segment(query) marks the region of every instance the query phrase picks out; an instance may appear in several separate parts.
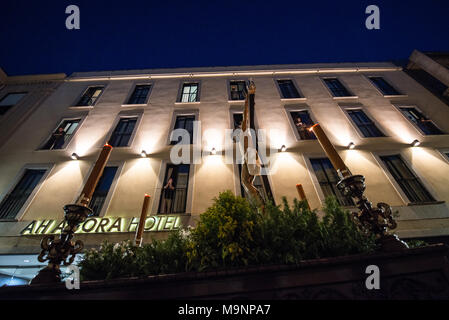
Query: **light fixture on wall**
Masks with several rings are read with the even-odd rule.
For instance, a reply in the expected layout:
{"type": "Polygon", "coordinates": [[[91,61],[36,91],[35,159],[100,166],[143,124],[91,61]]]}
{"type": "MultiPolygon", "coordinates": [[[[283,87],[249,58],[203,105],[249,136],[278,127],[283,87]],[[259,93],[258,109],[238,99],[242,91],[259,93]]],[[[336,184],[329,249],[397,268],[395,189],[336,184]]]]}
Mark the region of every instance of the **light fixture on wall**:
{"type": "Polygon", "coordinates": [[[148,156],[147,152],[144,150],[142,150],[140,155],[141,155],[142,158],[144,158],[148,156]]]}
{"type": "Polygon", "coordinates": [[[416,139],[410,144],[414,147],[416,147],[420,145],[422,143],[418,140],[416,139]]]}
{"type": "Polygon", "coordinates": [[[79,159],[79,155],[78,157],[77,153],[72,153],[71,158],[71,159],[76,160],[78,160],[79,159]]]}
{"type": "Polygon", "coordinates": [[[217,152],[214,146],[211,150],[211,154],[214,155],[216,155],[217,152]]]}
{"type": "Polygon", "coordinates": [[[347,149],[351,149],[351,150],[355,148],[355,144],[352,142],[350,142],[347,147],[349,148],[347,149]]]}
{"type": "Polygon", "coordinates": [[[281,152],[285,152],[287,149],[285,145],[282,145],[280,149],[281,152]]]}

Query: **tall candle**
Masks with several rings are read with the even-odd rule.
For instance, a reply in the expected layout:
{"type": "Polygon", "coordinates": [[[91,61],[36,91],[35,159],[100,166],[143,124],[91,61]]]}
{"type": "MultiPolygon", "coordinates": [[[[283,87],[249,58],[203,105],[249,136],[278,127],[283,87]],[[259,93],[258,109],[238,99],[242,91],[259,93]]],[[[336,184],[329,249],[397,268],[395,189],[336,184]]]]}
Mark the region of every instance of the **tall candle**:
{"type": "Polygon", "coordinates": [[[330,141],[329,140],[323,130],[319,124],[314,124],[309,130],[313,132],[317,138],[320,144],[324,150],[336,171],[344,178],[352,175],[330,141]]]}
{"type": "Polygon", "coordinates": [[[149,206],[150,199],[150,195],[146,194],[145,195],[143,204],[140,218],[138,227],[136,230],[135,242],[136,246],[141,246],[142,242],[142,237],[145,223],[149,206]]]}
{"type": "Polygon", "coordinates": [[[96,162],[84,187],[80,196],[79,201],[82,205],[87,206],[89,203],[99,180],[102,175],[107,162],[109,158],[111,152],[113,148],[109,144],[105,144],[96,162]]]}
{"type": "Polygon", "coordinates": [[[304,190],[302,186],[302,184],[297,184],[296,186],[297,190],[300,200],[305,201],[308,207],[309,210],[310,208],[310,207],[307,200],[304,190]]]}

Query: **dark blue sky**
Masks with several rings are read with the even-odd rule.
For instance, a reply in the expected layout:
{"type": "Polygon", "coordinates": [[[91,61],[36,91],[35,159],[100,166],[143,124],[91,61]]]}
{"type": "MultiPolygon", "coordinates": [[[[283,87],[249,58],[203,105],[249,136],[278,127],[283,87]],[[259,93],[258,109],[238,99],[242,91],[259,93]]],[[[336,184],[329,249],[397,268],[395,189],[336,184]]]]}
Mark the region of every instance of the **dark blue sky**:
{"type": "Polygon", "coordinates": [[[401,1],[397,0],[381,1],[374,0],[306,1],[177,1],[168,0],[156,1],[91,1],[77,0],[41,1],[3,0],[0,9],[0,66],[10,75],[85,71],[126,69],[216,66],[329,62],[384,61],[406,59],[415,48],[424,51],[449,51],[449,0],[401,1]],[[81,30],[66,30],[65,25],[65,7],[71,4],[79,5],[81,13],[81,30]],[[366,30],[365,25],[365,7],[374,3],[380,7],[380,30],[366,30]]]}

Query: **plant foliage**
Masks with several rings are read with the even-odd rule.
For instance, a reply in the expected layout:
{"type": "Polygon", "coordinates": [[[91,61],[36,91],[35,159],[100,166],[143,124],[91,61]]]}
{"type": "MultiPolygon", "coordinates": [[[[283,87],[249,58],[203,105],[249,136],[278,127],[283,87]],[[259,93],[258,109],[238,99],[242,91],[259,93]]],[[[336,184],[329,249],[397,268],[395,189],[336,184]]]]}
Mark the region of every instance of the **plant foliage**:
{"type": "Polygon", "coordinates": [[[291,207],[284,197],[282,206],[275,206],[269,203],[265,208],[263,215],[257,208],[242,197],[234,196],[231,191],[225,191],[215,198],[213,205],[202,214],[195,228],[184,229],[171,233],[166,240],[155,240],[140,247],[133,246],[130,241],[115,244],[103,243],[99,250],[94,249],[88,250],[80,264],[82,279],[89,280],[173,273],[187,271],[198,271],[239,266],[270,264],[296,264],[303,260],[371,252],[375,247],[375,239],[360,228],[351,214],[340,206],[335,198],[327,198],[323,210],[325,215],[320,218],[316,210],[311,211],[305,202],[296,200],[291,207]]]}

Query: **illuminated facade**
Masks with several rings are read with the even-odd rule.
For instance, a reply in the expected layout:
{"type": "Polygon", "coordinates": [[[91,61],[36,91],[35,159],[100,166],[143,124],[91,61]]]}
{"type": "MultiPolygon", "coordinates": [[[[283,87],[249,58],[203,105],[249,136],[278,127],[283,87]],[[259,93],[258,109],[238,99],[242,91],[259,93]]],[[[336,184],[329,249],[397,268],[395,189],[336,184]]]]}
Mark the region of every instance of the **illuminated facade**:
{"type": "Polygon", "coordinates": [[[155,237],[164,237],[170,229],[189,224],[210,205],[219,192],[229,189],[239,195],[243,193],[240,181],[240,165],[224,162],[226,130],[237,128],[241,121],[245,92],[245,81],[252,78],[256,84],[255,128],[277,131],[268,137],[268,147],[281,151],[271,157],[271,174],[257,178],[256,185],[264,196],[279,204],[284,195],[290,201],[297,196],[296,184],[301,183],[311,207],[320,209],[326,195],[336,195],[341,204],[351,209],[353,202],[341,196],[335,187],[336,177],[320,145],[307,128],[318,121],[353,174],[364,174],[367,185],[366,195],[373,203],[386,202],[399,212],[397,234],[403,238],[445,237],[449,235],[449,135],[449,109],[446,104],[404,72],[401,68],[389,63],[334,64],[284,65],[73,73],[70,77],[46,75],[44,80],[15,79],[15,86],[22,82],[20,90],[15,89],[5,75],[0,93],[0,107],[9,106],[0,116],[0,253],[0,273],[8,274],[1,261],[10,261],[13,254],[25,257],[39,252],[40,234],[56,232],[63,215],[62,207],[76,200],[103,145],[108,141],[114,148],[105,171],[90,203],[96,216],[76,235],[88,246],[98,246],[104,238],[112,242],[133,238],[135,227],[145,192],[152,197],[145,241],[155,237]],[[170,153],[177,141],[169,141],[172,129],[184,129],[193,134],[193,121],[201,122],[199,136],[192,135],[192,149],[205,153],[200,162],[176,165],[170,160],[170,153]],[[8,105],[8,93],[29,92],[36,81],[46,94],[25,117],[21,117],[28,107],[27,100],[20,101],[15,105],[8,105]],[[163,191],[171,176],[174,186],[172,194],[163,191]]]}

